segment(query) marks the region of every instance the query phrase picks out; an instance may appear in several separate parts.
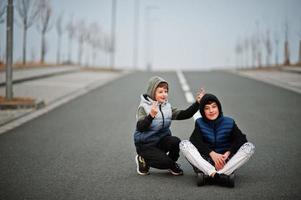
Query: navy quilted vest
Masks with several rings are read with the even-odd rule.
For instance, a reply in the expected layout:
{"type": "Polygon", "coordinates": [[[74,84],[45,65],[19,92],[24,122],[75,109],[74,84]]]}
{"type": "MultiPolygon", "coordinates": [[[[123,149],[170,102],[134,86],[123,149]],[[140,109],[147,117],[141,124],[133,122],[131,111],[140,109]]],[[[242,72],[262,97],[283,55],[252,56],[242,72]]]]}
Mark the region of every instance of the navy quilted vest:
{"type": "Polygon", "coordinates": [[[230,149],[230,142],[231,132],[233,128],[234,124],[234,120],[232,118],[220,116],[222,117],[219,118],[213,122],[206,122],[201,118],[197,119],[196,122],[199,127],[201,131],[202,137],[204,141],[204,142],[208,144],[210,149],[211,149],[218,153],[223,153],[230,149]]]}

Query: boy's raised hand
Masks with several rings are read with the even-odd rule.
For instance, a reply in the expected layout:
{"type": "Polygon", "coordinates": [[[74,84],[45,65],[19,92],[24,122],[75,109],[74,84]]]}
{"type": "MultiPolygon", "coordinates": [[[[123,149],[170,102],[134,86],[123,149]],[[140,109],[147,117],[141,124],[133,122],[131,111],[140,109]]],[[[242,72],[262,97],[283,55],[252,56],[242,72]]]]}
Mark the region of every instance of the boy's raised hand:
{"type": "Polygon", "coordinates": [[[154,117],[156,116],[158,112],[158,107],[157,109],[158,103],[159,102],[155,101],[152,103],[150,114],[152,118],[156,118],[154,117]]]}
{"type": "Polygon", "coordinates": [[[197,92],[196,100],[199,104],[202,98],[205,94],[205,90],[203,88],[199,88],[201,89],[197,92]]]}

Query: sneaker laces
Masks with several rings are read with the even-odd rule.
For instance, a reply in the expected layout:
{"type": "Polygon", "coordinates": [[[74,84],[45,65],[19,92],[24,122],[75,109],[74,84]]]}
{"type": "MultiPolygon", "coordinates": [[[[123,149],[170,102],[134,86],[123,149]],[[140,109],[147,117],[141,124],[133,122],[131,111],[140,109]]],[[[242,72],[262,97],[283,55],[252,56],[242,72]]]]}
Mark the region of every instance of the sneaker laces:
{"type": "Polygon", "coordinates": [[[143,167],[147,167],[146,163],[143,157],[139,156],[138,159],[140,163],[141,163],[143,167]]]}

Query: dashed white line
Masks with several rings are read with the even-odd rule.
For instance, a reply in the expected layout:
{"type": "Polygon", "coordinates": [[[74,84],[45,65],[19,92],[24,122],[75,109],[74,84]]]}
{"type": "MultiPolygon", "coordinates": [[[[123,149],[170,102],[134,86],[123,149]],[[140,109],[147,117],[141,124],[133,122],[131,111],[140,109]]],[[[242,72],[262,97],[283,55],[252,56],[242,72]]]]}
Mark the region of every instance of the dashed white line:
{"type": "MultiPolygon", "coordinates": [[[[190,88],[182,71],[178,70],[177,73],[178,78],[181,85],[183,92],[184,90],[185,96],[185,97],[188,103],[192,103],[195,102],[195,99],[193,95],[190,90],[190,88]]],[[[198,112],[196,112],[193,117],[194,117],[194,121],[195,120],[201,117],[200,113],[198,112]]]]}

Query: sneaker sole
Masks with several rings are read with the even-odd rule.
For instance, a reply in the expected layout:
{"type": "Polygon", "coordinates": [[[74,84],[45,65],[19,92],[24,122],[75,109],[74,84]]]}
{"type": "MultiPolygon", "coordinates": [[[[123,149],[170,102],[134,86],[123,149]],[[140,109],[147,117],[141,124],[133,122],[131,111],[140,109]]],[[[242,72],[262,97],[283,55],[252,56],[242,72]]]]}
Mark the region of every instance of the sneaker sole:
{"type": "Polygon", "coordinates": [[[139,171],[139,164],[138,159],[138,155],[136,155],[135,160],[137,166],[136,170],[139,175],[144,175],[142,176],[149,175],[149,171],[148,173],[143,173],[139,171]]]}
{"type": "Polygon", "coordinates": [[[178,176],[183,175],[183,173],[179,173],[173,172],[173,171],[169,169],[168,171],[173,175],[178,176]]]}

